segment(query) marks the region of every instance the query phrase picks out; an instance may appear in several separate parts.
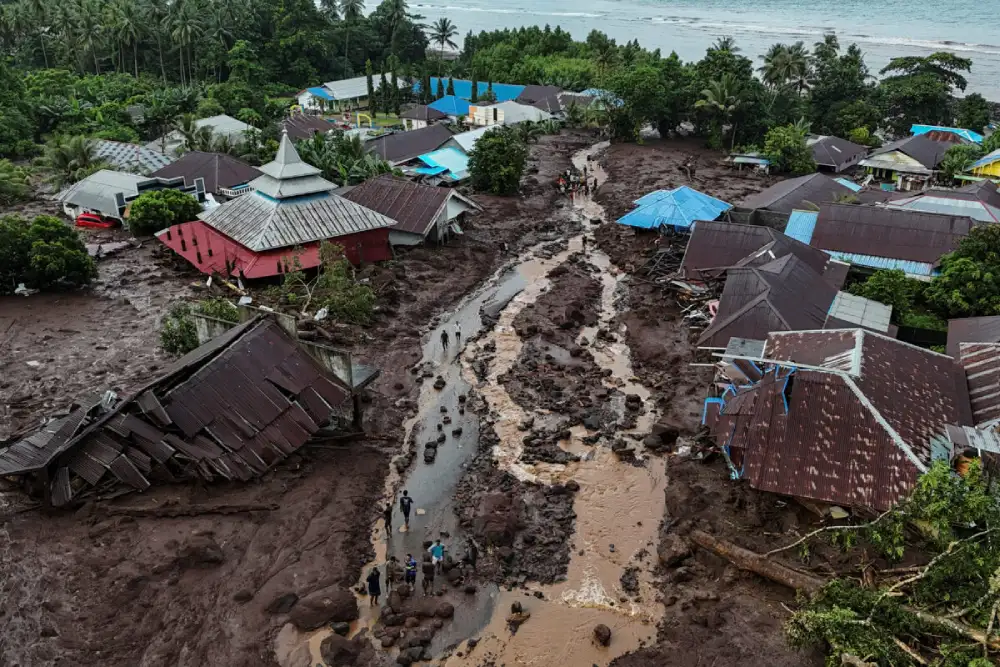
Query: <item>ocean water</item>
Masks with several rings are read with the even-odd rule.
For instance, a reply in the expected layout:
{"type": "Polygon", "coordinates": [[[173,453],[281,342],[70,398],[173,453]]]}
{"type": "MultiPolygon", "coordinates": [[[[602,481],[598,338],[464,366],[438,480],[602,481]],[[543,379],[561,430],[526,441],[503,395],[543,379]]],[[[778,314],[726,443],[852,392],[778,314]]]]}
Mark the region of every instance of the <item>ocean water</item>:
{"type": "MultiPolygon", "coordinates": [[[[445,16],[454,21],[462,37],[468,32],[535,25],[558,25],[578,39],[584,39],[589,31],[598,29],[621,42],[635,38],[646,48],[660,48],[665,54],[675,50],[684,60],[700,60],[708,46],[721,36],[733,36],[744,54],[759,62],[759,57],[772,43],[799,41],[811,45],[828,32],[836,32],[843,47],[853,42],[861,47],[874,74],[894,56],[924,55],[943,50],[974,60],[967,92],[977,92],[994,101],[1000,101],[1000,0],[881,0],[678,0],[410,0],[411,11],[425,16],[428,23],[445,16]]],[[[368,0],[370,10],[378,3],[368,0]]]]}

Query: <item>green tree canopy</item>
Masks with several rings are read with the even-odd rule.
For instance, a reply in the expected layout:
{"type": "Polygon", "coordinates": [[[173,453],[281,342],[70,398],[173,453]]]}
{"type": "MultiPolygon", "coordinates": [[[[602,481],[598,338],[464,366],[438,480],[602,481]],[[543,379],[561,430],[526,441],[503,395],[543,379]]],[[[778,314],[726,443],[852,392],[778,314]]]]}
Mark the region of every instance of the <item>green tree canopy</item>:
{"type": "Polygon", "coordinates": [[[96,267],[75,230],[53,216],[38,216],[30,222],[19,216],[0,217],[0,294],[10,294],[21,281],[29,287],[44,290],[62,287],[74,287],[87,284],[97,275],[96,267]]]}
{"type": "Polygon", "coordinates": [[[932,280],[925,293],[926,300],[944,318],[1000,315],[1000,225],[980,225],[973,228],[968,236],[962,240],[956,250],[942,259],[941,274],[932,280]]]}
{"type": "Polygon", "coordinates": [[[899,269],[875,271],[866,281],[854,284],[847,290],[851,293],[892,307],[892,319],[894,323],[899,324],[907,314],[912,311],[918,297],[924,288],[925,284],[907,277],[904,271],[899,269]]]}
{"type": "Polygon", "coordinates": [[[472,186],[479,191],[499,195],[515,194],[518,190],[528,156],[527,146],[513,129],[508,127],[498,127],[487,132],[479,139],[470,155],[469,166],[472,186]]]}
{"type": "Polygon", "coordinates": [[[957,144],[948,148],[939,166],[940,174],[947,180],[954,179],[955,176],[965,171],[970,167],[972,163],[979,159],[983,154],[982,148],[976,144],[957,144]]]}
{"type": "Polygon", "coordinates": [[[163,229],[179,223],[195,220],[201,209],[201,204],[193,197],[172,188],[144,193],[131,204],[128,220],[129,229],[135,236],[152,234],[163,229]]]}
{"type": "Polygon", "coordinates": [[[991,106],[981,94],[971,93],[960,100],[957,106],[957,112],[956,125],[961,128],[969,129],[979,133],[983,132],[991,120],[991,106]]]}
{"type": "Polygon", "coordinates": [[[802,175],[814,172],[817,167],[811,151],[806,143],[806,132],[804,127],[793,125],[786,126],[774,128],[768,132],[765,139],[764,154],[771,163],[771,167],[774,171],[789,173],[793,175],[802,175]]]}

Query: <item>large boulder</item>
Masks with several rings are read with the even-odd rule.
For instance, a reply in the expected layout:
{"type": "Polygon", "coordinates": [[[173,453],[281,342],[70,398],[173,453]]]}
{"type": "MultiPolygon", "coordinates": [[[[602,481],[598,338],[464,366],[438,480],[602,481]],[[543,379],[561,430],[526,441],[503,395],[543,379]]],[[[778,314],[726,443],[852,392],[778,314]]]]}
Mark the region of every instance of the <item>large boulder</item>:
{"type": "Polygon", "coordinates": [[[333,634],[323,640],[320,649],[321,656],[328,667],[350,667],[355,665],[361,652],[361,648],[354,642],[337,634],[333,634]]]}
{"type": "Polygon", "coordinates": [[[595,641],[602,646],[608,646],[611,641],[612,632],[608,626],[604,624],[600,624],[595,627],[593,632],[595,641]]]}
{"type": "Polygon", "coordinates": [[[329,623],[340,622],[349,622],[358,618],[359,614],[355,597],[351,591],[336,587],[330,587],[312,593],[299,600],[290,612],[289,619],[298,629],[306,631],[314,630],[329,623]]]}
{"type": "Polygon", "coordinates": [[[183,567],[212,567],[223,563],[225,559],[222,549],[211,535],[205,534],[191,536],[178,550],[177,561],[183,567]]]}
{"type": "Polygon", "coordinates": [[[682,562],[691,555],[691,545],[682,537],[674,533],[670,533],[662,536],[659,544],[657,550],[658,559],[662,566],[670,568],[678,566],[682,562]]]}

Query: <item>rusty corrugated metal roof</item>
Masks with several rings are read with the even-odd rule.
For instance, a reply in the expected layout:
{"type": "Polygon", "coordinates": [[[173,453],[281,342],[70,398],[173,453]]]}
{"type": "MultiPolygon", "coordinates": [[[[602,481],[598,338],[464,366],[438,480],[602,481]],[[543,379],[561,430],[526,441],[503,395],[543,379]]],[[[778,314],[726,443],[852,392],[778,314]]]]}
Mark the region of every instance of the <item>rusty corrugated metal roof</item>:
{"type": "Polygon", "coordinates": [[[741,400],[723,409],[714,432],[717,442],[737,449],[744,466],[743,474],[755,488],[847,506],[886,509],[905,496],[931,460],[931,440],[948,424],[970,425],[972,417],[962,369],[952,358],[856,328],[852,330],[773,333],[768,339],[763,356],[776,360],[791,360],[804,366],[823,366],[832,371],[773,365],[757,385],[741,391],[741,400]]]}
{"type": "Polygon", "coordinates": [[[1000,419],[1000,344],[993,342],[963,342],[958,344],[959,350],[959,357],[966,374],[972,409],[974,422],[977,427],[983,427],[994,424],[1000,419]]]}
{"type": "Polygon", "coordinates": [[[818,205],[835,201],[837,197],[853,195],[851,190],[825,174],[815,173],[785,180],[747,198],[739,205],[743,208],[752,209],[764,209],[777,212],[789,213],[808,204],[818,205]]]}
{"type": "Polygon", "coordinates": [[[825,204],[821,208],[810,244],[821,250],[860,254],[936,264],[943,255],[954,250],[961,239],[968,235],[975,222],[970,218],[879,207],[842,204],[825,204]]]}
{"type": "Polygon", "coordinates": [[[686,278],[697,280],[719,275],[725,268],[741,266],[759,266],[789,254],[794,255],[821,274],[829,259],[829,255],[769,227],[712,221],[699,221],[695,225],[688,242],[681,268],[686,278]]]}
{"type": "Polygon", "coordinates": [[[348,402],[352,392],[315,361],[274,319],[257,319],[234,328],[178,360],[151,383],[101,416],[86,420],[89,403],[70,417],[0,453],[0,474],[19,474],[54,466],[52,488],[53,504],[64,504],[85,489],[113,480],[127,487],[140,490],[149,486],[152,471],[171,477],[200,477],[206,479],[245,479],[261,473],[302,446],[348,402]],[[47,455],[27,466],[21,453],[22,445],[44,450],[47,455]]]}
{"type": "Polygon", "coordinates": [[[960,360],[960,343],[995,343],[1000,342],[1000,316],[979,317],[952,319],[948,321],[948,331],[946,351],[952,357],[960,360]]]}
{"type": "Polygon", "coordinates": [[[426,235],[454,191],[450,189],[415,183],[390,175],[385,175],[364,182],[345,194],[344,198],[393,220],[397,223],[391,230],[414,233],[422,236],[426,235]]]}

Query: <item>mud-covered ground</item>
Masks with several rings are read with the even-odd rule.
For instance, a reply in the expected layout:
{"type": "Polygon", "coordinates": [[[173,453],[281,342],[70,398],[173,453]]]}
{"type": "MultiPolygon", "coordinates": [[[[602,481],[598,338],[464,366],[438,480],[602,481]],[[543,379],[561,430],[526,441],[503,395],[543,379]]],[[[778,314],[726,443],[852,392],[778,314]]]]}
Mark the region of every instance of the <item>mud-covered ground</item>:
{"type": "MultiPolygon", "coordinates": [[[[519,198],[476,198],[486,209],[465,226],[465,235],[447,247],[417,248],[369,272],[380,293],[381,315],[373,327],[342,332],[353,342],[357,357],[384,369],[372,390],[365,423],[369,438],[340,447],[309,447],[258,481],[245,485],[171,486],[100,503],[72,512],[48,513],[37,510],[0,515],[0,613],[5,631],[0,638],[0,665],[198,666],[223,664],[274,665],[274,637],[289,616],[276,601],[357,582],[361,566],[373,556],[369,537],[392,454],[401,446],[402,425],[417,391],[409,369],[420,357],[420,336],[436,313],[443,312],[511,256],[560,225],[554,189],[546,185],[568,166],[570,153],[593,141],[584,136],[543,137],[532,149],[532,177],[519,198]]],[[[0,440],[31,427],[53,412],[66,409],[76,397],[111,387],[124,393],[151,378],[166,359],[157,349],[159,321],[172,301],[206,293],[203,275],[173,264],[149,241],[101,261],[99,285],[71,294],[0,298],[0,440]]],[[[20,499],[15,492],[3,494],[3,500],[20,499]]]]}
{"type": "MultiPolygon", "coordinates": [[[[794,602],[794,594],[787,589],[736,569],[723,559],[691,546],[685,536],[695,527],[753,550],[768,551],[816,522],[816,517],[796,504],[770,494],[759,493],[731,480],[722,460],[706,462],[671,455],[667,465],[666,511],[659,535],[660,593],[666,608],[656,644],[615,660],[615,667],[742,665],[768,667],[823,665],[822,656],[794,651],[786,643],[782,627],[789,614],[781,605],[794,602]]],[[[635,373],[645,386],[655,390],[662,424],[678,431],[682,442],[692,443],[699,431],[702,402],[712,373],[689,365],[694,359],[696,337],[684,322],[674,293],[644,281],[640,268],[654,248],[656,236],[609,224],[597,230],[597,242],[617,266],[631,275],[628,303],[619,318],[625,325],[635,373]]],[[[736,175],[724,167],[708,167],[702,157],[693,184],[677,166],[685,154],[658,140],[643,146],[613,145],[603,159],[610,183],[600,189],[599,198],[613,217],[631,209],[631,202],[651,190],[687,184],[725,200],[736,201],[767,186],[762,178],[736,175]]],[[[693,146],[686,154],[696,156],[697,146],[693,146]]]]}

